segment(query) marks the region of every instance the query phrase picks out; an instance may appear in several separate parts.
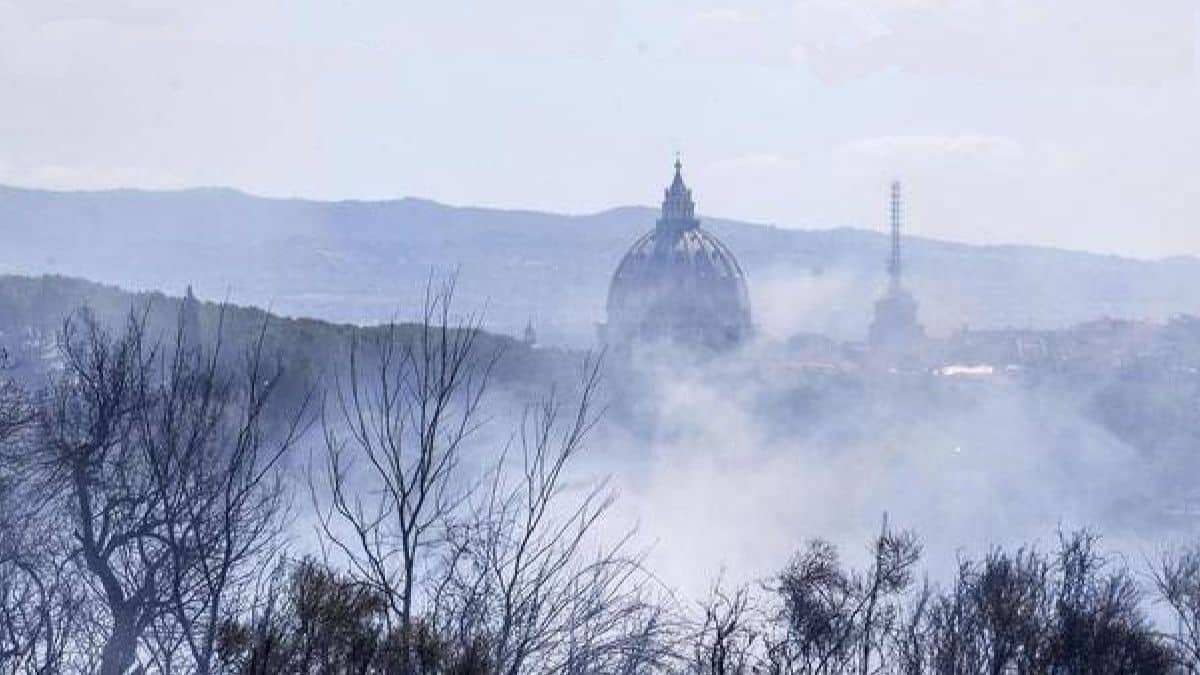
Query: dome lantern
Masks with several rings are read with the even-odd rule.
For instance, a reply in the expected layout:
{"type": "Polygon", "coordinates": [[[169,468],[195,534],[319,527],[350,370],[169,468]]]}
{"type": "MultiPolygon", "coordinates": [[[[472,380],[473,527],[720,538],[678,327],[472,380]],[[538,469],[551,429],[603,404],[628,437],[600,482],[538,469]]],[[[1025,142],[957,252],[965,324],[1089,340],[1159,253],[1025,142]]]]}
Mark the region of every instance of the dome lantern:
{"type": "Polygon", "coordinates": [[[675,170],[674,178],[670,186],[665,190],[661,210],[661,216],[657,222],[657,228],[672,230],[684,230],[693,229],[699,227],[699,222],[695,217],[695,209],[691,190],[685,185],[681,173],[682,164],[677,154],[674,166],[675,170]]]}

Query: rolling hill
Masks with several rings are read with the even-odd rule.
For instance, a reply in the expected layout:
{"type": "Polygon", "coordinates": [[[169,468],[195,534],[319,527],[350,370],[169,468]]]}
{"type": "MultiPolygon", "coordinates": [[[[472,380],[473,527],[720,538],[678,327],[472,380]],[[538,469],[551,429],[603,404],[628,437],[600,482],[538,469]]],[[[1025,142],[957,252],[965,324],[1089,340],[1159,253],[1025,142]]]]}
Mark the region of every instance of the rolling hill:
{"type": "MultiPolygon", "coordinates": [[[[514,335],[532,318],[544,342],[588,347],[602,318],[608,277],[629,242],[653,225],[656,211],[641,207],[623,207],[585,216],[449,206],[418,199],[331,202],[261,198],[230,190],[60,192],[0,187],[0,273],[63,274],[139,290],[156,290],[178,295],[191,282],[200,298],[265,307],[280,314],[363,324],[412,315],[429,275],[458,271],[460,307],[485,308],[489,329],[514,335]]],[[[1159,319],[1178,313],[1200,313],[1200,259],[1182,258],[1148,261],[1025,246],[975,246],[914,238],[905,243],[910,284],[921,303],[922,319],[934,333],[946,333],[963,325],[1056,327],[1104,316],[1159,319]]],[[[882,285],[886,238],[880,233],[853,229],[801,230],[706,218],[704,225],[730,244],[748,274],[756,320],[767,334],[818,332],[848,340],[863,335],[873,302],[882,285]]]]}

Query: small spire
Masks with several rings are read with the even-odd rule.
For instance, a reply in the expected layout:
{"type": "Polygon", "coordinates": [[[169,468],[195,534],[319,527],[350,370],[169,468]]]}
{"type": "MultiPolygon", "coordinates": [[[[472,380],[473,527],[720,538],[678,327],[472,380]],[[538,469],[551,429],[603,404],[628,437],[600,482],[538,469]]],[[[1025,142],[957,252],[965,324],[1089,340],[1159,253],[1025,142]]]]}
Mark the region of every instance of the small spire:
{"type": "Polygon", "coordinates": [[[194,294],[192,286],[188,284],[185,291],[185,295],[181,302],[179,313],[179,331],[178,338],[180,342],[179,346],[185,350],[191,351],[196,348],[200,333],[201,323],[198,300],[194,294]]]}
{"type": "Polygon", "coordinates": [[[681,161],[680,152],[676,150],[675,154],[675,158],[674,167],[678,176],[680,174],[682,165],[681,161]]]}

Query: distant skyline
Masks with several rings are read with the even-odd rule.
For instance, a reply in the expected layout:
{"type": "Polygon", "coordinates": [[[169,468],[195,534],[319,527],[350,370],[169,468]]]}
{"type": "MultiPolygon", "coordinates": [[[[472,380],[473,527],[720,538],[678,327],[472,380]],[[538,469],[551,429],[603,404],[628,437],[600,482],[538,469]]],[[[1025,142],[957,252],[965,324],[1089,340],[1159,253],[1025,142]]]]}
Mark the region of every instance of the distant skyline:
{"type": "Polygon", "coordinates": [[[702,214],[785,226],[885,228],[889,180],[904,181],[908,234],[973,243],[1027,243],[1140,257],[1200,254],[1200,9],[1196,0],[902,0],[709,2],[520,0],[504,3],[365,1],[279,3],[257,0],[192,3],[143,0],[0,0],[0,184],[60,189],[228,187],[269,196],[326,199],[427,198],[451,204],[586,213],[623,205],[656,205],[678,150],[702,214]]]}

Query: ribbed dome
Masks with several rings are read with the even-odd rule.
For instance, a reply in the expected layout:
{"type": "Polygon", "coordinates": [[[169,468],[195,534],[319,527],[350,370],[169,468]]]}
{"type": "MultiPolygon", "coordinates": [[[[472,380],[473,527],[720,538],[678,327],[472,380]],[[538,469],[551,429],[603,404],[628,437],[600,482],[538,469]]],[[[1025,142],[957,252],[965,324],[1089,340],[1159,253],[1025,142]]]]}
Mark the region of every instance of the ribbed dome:
{"type": "Polygon", "coordinates": [[[662,215],[653,231],[639,238],[621,260],[612,279],[607,303],[608,321],[605,340],[619,347],[636,340],[666,340],[688,346],[719,349],[735,345],[749,335],[751,325],[748,295],[744,275],[732,252],[712,234],[699,227],[690,191],[684,186],[678,161],[674,180],[664,195],[662,215]]]}

